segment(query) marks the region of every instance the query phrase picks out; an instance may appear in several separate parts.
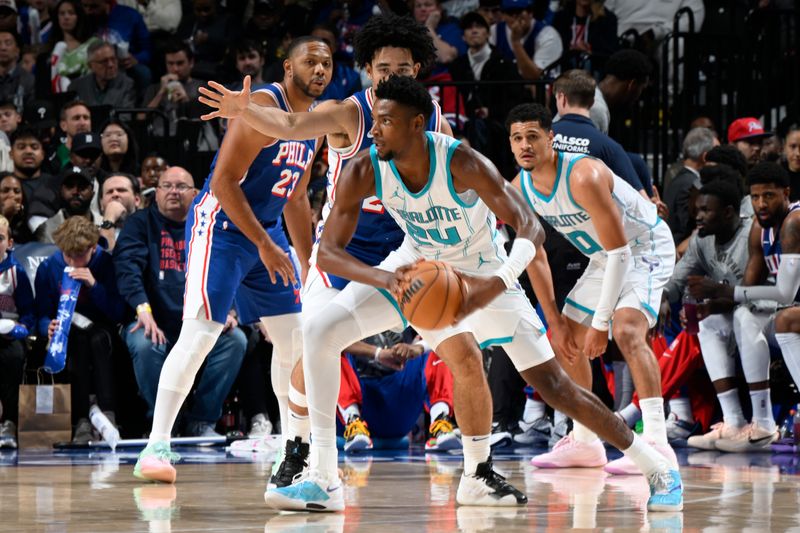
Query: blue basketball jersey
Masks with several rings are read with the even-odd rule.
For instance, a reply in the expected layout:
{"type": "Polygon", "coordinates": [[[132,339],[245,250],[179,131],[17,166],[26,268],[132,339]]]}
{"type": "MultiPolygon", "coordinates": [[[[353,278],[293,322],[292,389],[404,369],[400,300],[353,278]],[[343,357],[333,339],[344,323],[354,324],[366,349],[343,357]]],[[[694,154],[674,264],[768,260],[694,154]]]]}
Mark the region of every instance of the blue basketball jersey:
{"type": "MultiPolygon", "coordinates": [[[[780,263],[782,251],[780,240],[781,225],[776,227],[763,228],[761,232],[761,240],[764,259],[769,272],[770,279],[774,281],[777,274],[780,263]]],[[[800,201],[790,205],[788,214],[800,209],[800,201]]]]}
{"type": "MultiPolygon", "coordinates": [[[[256,217],[264,227],[271,225],[280,218],[284,207],[291,196],[297,183],[308,167],[312,164],[317,146],[317,140],[300,141],[274,140],[260,151],[241,180],[240,185],[256,217]]],[[[272,96],[280,109],[288,112],[292,112],[283,88],[279,83],[273,83],[255,92],[265,92],[272,96]]],[[[211,165],[210,173],[196,201],[211,193],[210,184],[218,156],[218,152],[211,165]]],[[[226,228],[233,225],[224,211],[220,210],[216,217],[215,223],[226,228]]]]}
{"type": "MultiPolygon", "coordinates": [[[[374,196],[363,200],[360,216],[352,238],[346,249],[353,256],[372,266],[379,264],[390,252],[398,248],[406,235],[387,212],[378,198],[374,196]]],[[[317,240],[319,240],[329,213],[336,198],[336,185],[342,170],[349,160],[362,150],[370,147],[374,143],[370,131],[373,125],[372,110],[375,97],[372,88],[368,88],[347,98],[356,104],[359,111],[359,123],[358,134],[349,147],[341,148],[328,147],[327,199],[322,211],[322,219],[317,228],[317,240]]],[[[444,119],[439,105],[434,101],[434,111],[428,125],[428,130],[438,132],[444,119]]],[[[349,281],[331,276],[325,280],[338,289],[343,289],[349,281]]]]}

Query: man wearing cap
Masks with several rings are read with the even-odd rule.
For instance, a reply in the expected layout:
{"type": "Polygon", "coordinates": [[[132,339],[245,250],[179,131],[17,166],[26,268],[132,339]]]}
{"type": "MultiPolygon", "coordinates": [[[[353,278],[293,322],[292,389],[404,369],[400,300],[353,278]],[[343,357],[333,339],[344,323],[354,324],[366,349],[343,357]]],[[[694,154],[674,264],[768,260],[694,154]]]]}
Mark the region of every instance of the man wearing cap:
{"type": "Polygon", "coordinates": [[[15,33],[5,30],[0,30],[0,99],[12,99],[19,110],[31,99],[34,93],[35,80],[32,74],[21,68],[18,64],[20,53],[19,37],[15,33]]]}
{"type": "Polygon", "coordinates": [[[764,139],[773,135],[773,132],[765,132],[763,125],[757,118],[751,117],[746,117],[737,119],[731,123],[728,129],[728,142],[740,151],[747,161],[748,168],[752,168],[755,164],[759,162],[761,157],[761,151],[764,139]]]}
{"type": "Polygon", "coordinates": [[[99,228],[101,237],[105,238],[107,244],[106,249],[110,252],[114,249],[117,238],[127,218],[139,209],[140,203],[138,180],[134,176],[124,173],[111,173],[102,183],[100,187],[100,193],[98,201],[102,218],[99,228]]]}
{"type": "Polygon", "coordinates": [[[37,241],[45,243],[54,243],[53,233],[58,229],[65,220],[73,216],[84,216],[99,226],[102,222],[99,217],[94,214],[90,208],[92,202],[94,178],[88,174],[86,170],[79,167],[70,167],[62,174],[60,188],[60,197],[63,207],[35,229],[35,237],[37,241]]]}
{"type": "Polygon", "coordinates": [[[497,23],[492,29],[490,41],[504,57],[516,61],[518,70],[523,79],[534,80],[541,78],[546,68],[557,61],[562,56],[563,48],[560,36],[556,30],[541,20],[535,19],[533,13],[533,0],[501,0],[502,21],[497,23]]]}

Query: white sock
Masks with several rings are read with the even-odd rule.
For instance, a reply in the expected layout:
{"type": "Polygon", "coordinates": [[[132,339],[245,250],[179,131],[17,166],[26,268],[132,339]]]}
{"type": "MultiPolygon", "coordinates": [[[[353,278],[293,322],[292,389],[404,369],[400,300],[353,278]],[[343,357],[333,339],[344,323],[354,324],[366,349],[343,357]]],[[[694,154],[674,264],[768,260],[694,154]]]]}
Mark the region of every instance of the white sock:
{"type": "Polygon", "coordinates": [[[565,414],[561,412],[556,410],[555,412],[554,410],[554,425],[556,426],[563,423],[567,423],[568,419],[568,418],[565,414]]]}
{"type": "Polygon", "coordinates": [[[431,421],[434,421],[441,416],[444,415],[446,416],[450,414],[450,410],[448,404],[445,402],[441,401],[433,404],[430,409],[430,413],[431,421]]]}
{"type": "Polygon", "coordinates": [[[676,415],[681,420],[691,422],[694,420],[691,406],[691,402],[689,398],[681,397],[669,400],[670,411],[676,415]]]}
{"type": "Polygon", "coordinates": [[[718,392],[717,397],[720,403],[723,414],[723,419],[724,423],[735,427],[742,427],[746,424],[739,398],[737,389],[732,389],[719,394],[718,392]]]}
{"type": "Polygon", "coordinates": [[[632,428],[642,417],[641,410],[634,403],[630,403],[618,412],[619,416],[620,414],[627,425],[632,428]]]}
{"type": "Polygon", "coordinates": [[[769,388],[761,390],[750,391],[751,402],[753,413],[752,420],[758,424],[762,429],[771,430],[775,429],[775,424],[772,412],[772,407],[769,388]]]}
{"type": "Polygon", "coordinates": [[[598,438],[597,435],[585,426],[576,421],[573,421],[573,437],[576,441],[584,443],[589,443],[594,442],[598,438]]]}
{"type": "Polygon", "coordinates": [[[300,437],[302,442],[306,443],[310,442],[310,421],[308,415],[298,415],[289,408],[288,415],[288,422],[287,427],[283,434],[283,440],[293,440],[297,437],[300,437]]]}
{"type": "Polygon", "coordinates": [[[663,398],[659,397],[654,397],[650,398],[641,398],[639,404],[642,412],[643,428],[643,436],[647,439],[661,445],[667,445],[667,441],[666,426],[664,412],[663,398]]]}
{"type": "Polygon", "coordinates": [[[349,420],[353,416],[361,417],[361,413],[358,404],[354,403],[344,408],[337,406],[340,413],[346,424],[349,420]]]}
{"type": "Polygon", "coordinates": [[[652,447],[641,437],[634,433],[633,437],[633,441],[630,447],[622,451],[627,457],[631,459],[642,472],[647,476],[656,471],[672,468],[678,468],[674,465],[670,465],[667,459],[652,447]]]}
{"type": "Polygon", "coordinates": [[[790,373],[795,385],[800,386],[800,334],[794,333],[776,333],[775,337],[781,349],[786,366],[790,373]]]}
{"type": "Polygon", "coordinates": [[[526,400],[524,411],[522,416],[522,420],[527,423],[531,423],[545,416],[546,412],[546,408],[545,403],[528,397],[526,400]]]}
{"type": "Polygon", "coordinates": [[[464,476],[474,475],[478,464],[487,461],[490,455],[490,435],[485,435],[481,436],[462,436],[464,460],[464,476]]]}

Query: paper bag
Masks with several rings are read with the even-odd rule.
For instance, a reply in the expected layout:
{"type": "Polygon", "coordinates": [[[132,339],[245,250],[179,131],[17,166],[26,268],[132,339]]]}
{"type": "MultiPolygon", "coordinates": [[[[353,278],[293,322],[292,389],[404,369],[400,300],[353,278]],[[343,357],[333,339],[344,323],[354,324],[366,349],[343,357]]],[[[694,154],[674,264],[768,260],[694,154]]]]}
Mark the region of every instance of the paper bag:
{"type": "Polygon", "coordinates": [[[71,390],[69,384],[31,385],[22,384],[19,388],[18,441],[20,449],[52,449],[54,442],[69,442],[72,436],[71,411],[71,390]]]}

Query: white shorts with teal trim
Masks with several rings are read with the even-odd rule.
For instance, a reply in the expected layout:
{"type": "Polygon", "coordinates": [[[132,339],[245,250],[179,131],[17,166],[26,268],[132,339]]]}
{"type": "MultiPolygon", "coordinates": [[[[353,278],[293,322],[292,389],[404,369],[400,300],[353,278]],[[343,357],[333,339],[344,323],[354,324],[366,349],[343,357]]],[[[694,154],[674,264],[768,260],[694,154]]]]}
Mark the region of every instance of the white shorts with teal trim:
{"type": "MultiPolygon", "coordinates": [[[[435,349],[446,339],[465,332],[471,332],[481,348],[502,345],[517,369],[521,371],[545,362],[554,356],[546,336],[544,326],[519,285],[514,289],[508,290],[499,296],[486,307],[475,312],[462,321],[450,327],[438,330],[425,330],[417,328],[417,332],[435,349]]],[[[407,322],[400,312],[398,302],[387,292],[362,283],[350,282],[332,301],[347,309],[355,319],[363,332],[402,328],[407,322]],[[379,292],[383,298],[374,298],[379,292]]],[[[405,242],[399,249],[391,253],[377,268],[390,271],[414,262],[421,257],[405,242]]],[[[309,305],[304,299],[304,310],[309,305]]]]}
{"type": "MultiPolygon", "coordinates": [[[[628,308],[638,309],[645,315],[651,328],[656,325],[663,289],[672,275],[675,263],[674,246],[670,235],[667,239],[659,239],[652,248],[659,253],[642,253],[641,248],[634,250],[633,267],[625,278],[615,309],[628,308]]],[[[590,260],[589,266],[566,298],[563,312],[567,317],[589,327],[600,297],[605,271],[604,264],[590,260]]]]}

